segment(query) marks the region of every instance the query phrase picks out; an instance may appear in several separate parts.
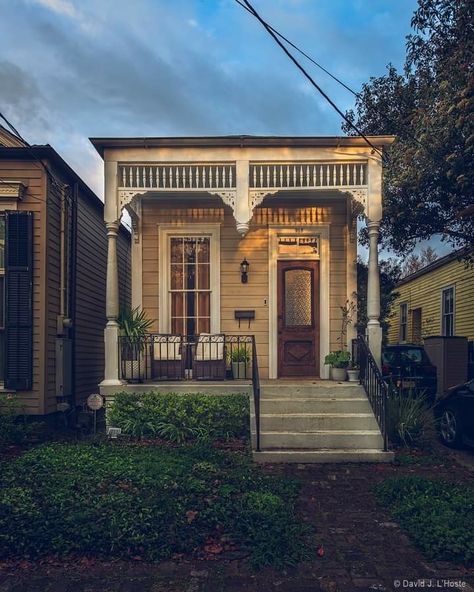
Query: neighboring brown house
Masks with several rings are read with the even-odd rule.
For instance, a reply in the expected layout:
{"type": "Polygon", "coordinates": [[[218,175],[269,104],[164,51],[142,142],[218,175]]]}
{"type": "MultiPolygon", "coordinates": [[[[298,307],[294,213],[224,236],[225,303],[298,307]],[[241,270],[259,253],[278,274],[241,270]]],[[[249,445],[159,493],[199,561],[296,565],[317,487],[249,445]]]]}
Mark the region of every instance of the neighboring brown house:
{"type": "MultiPolygon", "coordinates": [[[[0,126],[0,304],[0,392],[12,392],[28,415],[43,416],[51,414],[61,408],[60,403],[83,404],[87,396],[97,390],[97,384],[102,380],[104,351],[103,332],[106,322],[105,303],[107,245],[106,231],[103,224],[103,203],[50,145],[29,146],[0,126]]],[[[121,225],[118,235],[118,262],[122,306],[129,305],[130,258],[130,233],[121,225]]]]}

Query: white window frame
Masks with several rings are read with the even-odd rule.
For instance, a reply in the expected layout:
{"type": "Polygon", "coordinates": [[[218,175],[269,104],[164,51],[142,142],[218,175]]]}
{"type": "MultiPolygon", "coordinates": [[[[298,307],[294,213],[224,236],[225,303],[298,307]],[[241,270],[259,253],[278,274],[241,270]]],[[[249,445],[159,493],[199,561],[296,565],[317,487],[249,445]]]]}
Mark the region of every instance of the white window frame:
{"type": "Polygon", "coordinates": [[[220,223],[211,223],[205,224],[197,223],[175,224],[158,224],[159,263],[158,276],[159,297],[158,310],[158,324],[160,333],[170,333],[171,329],[170,269],[170,238],[187,236],[210,237],[210,288],[211,292],[210,305],[210,333],[220,333],[220,227],[220,223]]]}
{"type": "Polygon", "coordinates": [[[408,302],[401,302],[399,306],[399,343],[405,343],[407,342],[408,332],[408,302]],[[403,323],[402,322],[402,307],[405,307],[406,311],[405,318],[405,323],[403,323]],[[404,324],[405,328],[405,334],[403,340],[402,337],[402,325],[404,324]]]}
{"type": "Polygon", "coordinates": [[[442,287],[441,294],[441,334],[444,336],[455,336],[455,316],[456,304],[455,306],[456,292],[454,284],[443,288],[442,287]],[[447,335],[445,329],[445,320],[446,316],[448,316],[445,312],[445,307],[444,296],[447,291],[452,291],[452,312],[448,314],[452,315],[452,335],[447,335]]]}

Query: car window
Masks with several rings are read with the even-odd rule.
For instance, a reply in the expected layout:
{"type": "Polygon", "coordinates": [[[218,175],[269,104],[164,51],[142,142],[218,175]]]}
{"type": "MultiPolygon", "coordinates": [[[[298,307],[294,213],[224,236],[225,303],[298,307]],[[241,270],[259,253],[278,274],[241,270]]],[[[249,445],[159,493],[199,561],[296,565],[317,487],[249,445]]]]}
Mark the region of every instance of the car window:
{"type": "Polygon", "coordinates": [[[422,350],[417,348],[410,349],[406,349],[400,352],[401,358],[403,362],[414,363],[421,363],[423,360],[422,350]]]}
{"type": "Polygon", "coordinates": [[[392,350],[384,350],[382,356],[383,364],[389,365],[393,365],[392,366],[397,364],[397,352],[392,350]]]}

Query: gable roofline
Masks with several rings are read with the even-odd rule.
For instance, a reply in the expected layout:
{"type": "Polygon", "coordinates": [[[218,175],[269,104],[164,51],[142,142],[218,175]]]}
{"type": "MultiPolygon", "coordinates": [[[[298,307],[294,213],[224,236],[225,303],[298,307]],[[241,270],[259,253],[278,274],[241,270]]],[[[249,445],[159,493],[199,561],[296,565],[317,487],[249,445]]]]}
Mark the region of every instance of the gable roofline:
{"type": "Polygon", "coordinates": [[[398,282],[396,286],[397,287],[401,286],[424,275],[433,271],[434,270],[444,266],[451,262],[464,256],[469,254],[473,250],[466,247],[454,251],[440,258],[428,265],[407,276],[398,282]]]}
{"type": "MultiPolygon", "coordinates": [[[[173,137],[94,137],[88,138],[102,158],[106,148],[129,148],[174,147],[178,148],[185,147],[287,147],[367,147],[367,143],[363,138],[356,136],[264,136],[242,135],[231,135],[227,136],[195,136],[173,137]]],[[[385,136],[366,136],[374,146],[381,148],[388,146],[396,140],[395,136],[389,135],[385,136]]]]}
{"type": "Polygon", "coordinates": [[[61,156],[55,151],[53,147],[48,144],[46,145],[37,145],[9,147],[0,146],[0,160],[24,160],[22,161],[48,160],[62,171],[66,176],[78,184],[91,203],[103,210],[104,203],[61,156]]]}
{"type": "Polygon", "coordinates": [[[27,145],[23,140],[2,125],[0,123],[0,147],[23,147],[27,145]]]}

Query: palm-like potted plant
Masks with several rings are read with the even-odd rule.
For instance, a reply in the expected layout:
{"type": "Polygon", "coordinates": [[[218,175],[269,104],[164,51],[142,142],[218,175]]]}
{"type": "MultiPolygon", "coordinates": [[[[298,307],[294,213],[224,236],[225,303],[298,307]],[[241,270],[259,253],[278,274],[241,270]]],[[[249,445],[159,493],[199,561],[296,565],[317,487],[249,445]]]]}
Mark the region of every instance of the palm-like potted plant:
{"type": "Polygon", "coordinates": [[[242,379],[246,378],[246,374],[247,366],[250,360],[250,356],[247,348],[243,345],[236,347],[230,353],[230,357],[231,361],[233,378],[236,379],[242,379]]]}
{"type": "Polygon", "coordinates": [[[146,368],[145,351],[146,347],[146,337],[153,322],[147,317],[145,312],[138,307],[121,310],[118,321],[121,341],[121,354],[123,378],[127,380],[136,380],[141,381],[145,378],[146,368]]]}
{"type": "Polygon", "coordinates": [[[325,364],[330,365],[331,367],[331,379],[339,381],[345,381],[347,369],[350,365],[351,355],[346,349],[347,328],[351,323],[357,307],[353,301],[346,300],[345,305],[340,307],[342,317],[340,334],[338,340],[340,343],[340,349],[329,353],[325,358],[325,364]]]}

